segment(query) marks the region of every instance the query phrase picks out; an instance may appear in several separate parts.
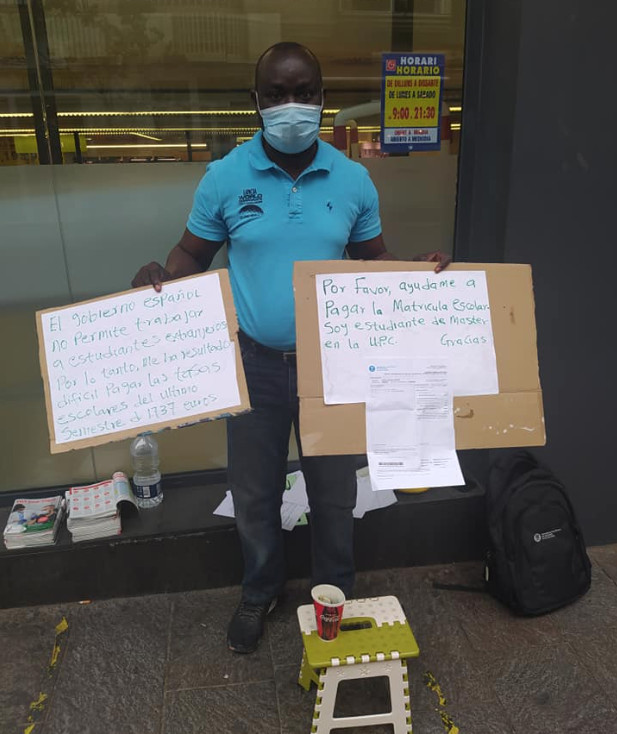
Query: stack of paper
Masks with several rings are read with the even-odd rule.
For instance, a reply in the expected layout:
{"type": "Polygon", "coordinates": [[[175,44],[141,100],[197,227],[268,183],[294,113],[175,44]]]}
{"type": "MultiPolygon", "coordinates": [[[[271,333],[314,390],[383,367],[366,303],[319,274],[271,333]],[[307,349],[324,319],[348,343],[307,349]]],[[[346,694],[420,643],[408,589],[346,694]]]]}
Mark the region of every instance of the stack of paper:
{"type": "Polygon", "coordinates": [[[73,541],[77,542],[116,535],[121,533],[121,520],[119,510],[119,502],[126,500],[136,506],[135,500],[126,476],[121,472],[116,472],[112,479],[85,486],[72,487],[66,494],[68,513],[67,527],[71,533],[73,541]]]}
{"type": "MultiPolygon", "coordinates": [[[[301,470],[287,475],[286,486],[281,507],[281,521],[283,529],[290,531],[298,524],[306,524],[306,515],[309,511],[309,507],[305,481],[301,470]]],[[[374,491],[371,485],[368,466],[357,471],[357,500],[353,515],[357,518],[362,518],[366,512],[388,506],[397,502],[396,494],[390,490],[374,491]]],[[[235,517],[233,502],[230,490],[228,490],[222,503],[215,510],[213,514],[226,517],[235,517]]]]}
{"type": "Polygon", "coordinates": [[[64,502],[60,495],[39,499],[17,499],[13,504],[4,533],[4,541],[7,548],[12,549],[50,545],[55,543],[58,530],[63,516],[64,502]]]}

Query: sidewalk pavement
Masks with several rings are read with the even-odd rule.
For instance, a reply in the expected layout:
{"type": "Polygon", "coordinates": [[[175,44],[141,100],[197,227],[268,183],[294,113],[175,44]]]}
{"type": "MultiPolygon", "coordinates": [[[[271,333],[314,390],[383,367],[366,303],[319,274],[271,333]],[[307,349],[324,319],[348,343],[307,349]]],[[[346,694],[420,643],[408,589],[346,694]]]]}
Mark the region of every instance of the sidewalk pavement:
{"type": "MultiPolygon", "coordinates": [[[[0,610],[0,733],[9,734],[309,734],[315,692],[306,693],[296,684],[302,649],[295,608],[310,601],[308,580],[290,582],[285,600],[268,618],[266,634],[256,654],[241,657],[226,650],[225,629],[240,596],[238,587],[162,595],[0,610]],[[59,624],[65,618],[69,626],[64,632],[59,624]]],[[[549,615],[530,619],[516,618],[486,594],[436,590],[432,580],[476,585],[480,582],[482,565],[473,563],[385,570],[358,575],[356,597],[394,594],[400,599],[419,644],[421,657],[408,663],[414,734],[597,734],[617,732],[617,545],[592,548],[593,582],[591,591],[581,601],[549,615]]],[[[336,715],[355,715],[387,710],[388,696],[382,678],[342,684],[336,715]]],[[[392,731],[384,726],[341,730],[366,734],[392,731]]]]}

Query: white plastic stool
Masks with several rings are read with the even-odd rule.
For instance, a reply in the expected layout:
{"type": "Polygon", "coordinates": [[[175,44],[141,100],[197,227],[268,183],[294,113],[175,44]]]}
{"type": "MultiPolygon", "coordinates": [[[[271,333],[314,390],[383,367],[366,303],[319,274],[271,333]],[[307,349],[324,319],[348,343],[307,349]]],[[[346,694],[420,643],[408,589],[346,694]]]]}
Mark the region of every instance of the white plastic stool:
{"type": "Polygon", "coordinates": [[[388,724],[393,724],[395,734],[408,734],[412,730],[406,659],[419,656],[419,649],[398,599],[392,595],[368,599],[348,600],[345,604],[340,633],[334,641],[323,641],[318,636],[313,605],[303,605],[297,611],[304,646],[299,682],[307,691],[312,681],[318,686],[311,730],[314,734],[328,734],[334,728],[388,724]],[[384,713],[335,718],[334,713],[338,684],[342,680],[356,679],[367,677],[388,677],[390,689],[391,710],[384,713]]]}

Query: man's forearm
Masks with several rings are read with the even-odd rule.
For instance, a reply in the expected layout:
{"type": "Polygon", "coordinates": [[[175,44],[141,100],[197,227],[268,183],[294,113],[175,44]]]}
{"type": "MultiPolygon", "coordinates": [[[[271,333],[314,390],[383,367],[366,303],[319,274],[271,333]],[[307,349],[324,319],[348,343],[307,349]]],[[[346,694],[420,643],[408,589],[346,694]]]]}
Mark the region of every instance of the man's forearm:
{"type": "Polygon", "coordinates": [[[401,260],[397,256],[390,252],[385,251],[371,259],[374,260],[391,261],[396,261],[401,260]]]}
{"type": "Polygon", "coordinates": [[[173,278],[179,278],[203,272],[208,269],[212,261],[213,257],[206,256],[199,260],[182,248],[179,243],[170,251],[164,268],[171,274],[173,278]]]}
{"type": "MultiPolygon", "coordinates": [[[[439,273],[451,263],[451,258],[448,254],[438,251],[416,255],[410,259],[413,261],[420,262],[436,262],[435,272],[439,273]]],[[[370,259],[372,260],[391,261],[401,261],[401,259],[392,253],[384,250],[370,259]]]]}

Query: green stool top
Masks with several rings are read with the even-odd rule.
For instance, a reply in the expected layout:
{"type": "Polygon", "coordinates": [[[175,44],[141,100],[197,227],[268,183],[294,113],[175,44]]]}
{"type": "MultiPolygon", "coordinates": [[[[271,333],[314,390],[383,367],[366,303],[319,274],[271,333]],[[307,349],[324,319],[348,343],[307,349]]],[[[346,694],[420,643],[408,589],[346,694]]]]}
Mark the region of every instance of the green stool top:
{"type": "Polygon", "coordinates": [[[419,656],[419,649],[398,599],[392,595],[367,599],[348,600],[345,604],[340,633],[334,641],[324,641],[318,636],[313,605],[304,605],[298,608],[297,612],[308,664],[313,669],[342,665],[347,665],[415,657],[419,656]]]}

